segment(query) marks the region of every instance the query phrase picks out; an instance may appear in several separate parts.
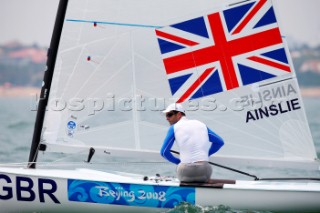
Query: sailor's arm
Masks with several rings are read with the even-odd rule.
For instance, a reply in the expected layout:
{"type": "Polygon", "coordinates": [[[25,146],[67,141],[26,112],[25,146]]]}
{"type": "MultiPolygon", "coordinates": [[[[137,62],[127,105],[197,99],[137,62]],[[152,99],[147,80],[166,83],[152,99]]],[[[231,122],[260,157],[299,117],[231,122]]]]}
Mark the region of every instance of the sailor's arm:
{"type": "Polygon", "coordinates": [[[209,151],[209,156],[213,154],[219,150],[224,144],[223,139],[212,131],[211,129],[207,128],[208,130],[209,141],[212,143],[210,148],[209,151]]]}
{"type": "Polygon", "coordinates": [[[179,164],[181,160],[175,157],[174,157],[170,151],[172,147],[175,140],[174,131],[174,130],[173,126],[171,126],[168,131],[167,135],[165,139],[160,152],[161,156],[168,160],[169,161],[175,164],[179,164]]]}

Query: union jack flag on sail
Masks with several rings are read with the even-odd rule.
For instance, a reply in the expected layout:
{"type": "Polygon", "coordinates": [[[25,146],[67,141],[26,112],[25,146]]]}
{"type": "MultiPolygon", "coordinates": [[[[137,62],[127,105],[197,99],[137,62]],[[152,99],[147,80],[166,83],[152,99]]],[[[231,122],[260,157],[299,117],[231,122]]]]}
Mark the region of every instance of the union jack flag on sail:
{"type": "Polygon", "coordinates": [[[270,0],[257,0],[252,1],[201,17],[196,18],[162,28],[156,29],[156,33],[169,83],[173,97],[177,98],[177,102],[183,102],[190,99],[194,99],[233,89],[283,75],[291,74],[292,70],[290,66],[277,22],[273,7],[270,0]]]}

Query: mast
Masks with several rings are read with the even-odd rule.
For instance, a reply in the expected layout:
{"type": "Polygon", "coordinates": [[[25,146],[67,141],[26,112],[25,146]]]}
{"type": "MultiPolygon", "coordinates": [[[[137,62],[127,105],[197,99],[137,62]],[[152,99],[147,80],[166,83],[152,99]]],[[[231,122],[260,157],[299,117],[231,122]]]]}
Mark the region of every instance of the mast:
{"type": "Polygon", "coordinates": [[[51,86],[57,54],[61,36],[61,34],[64,22],[67,7],[68,3],[68,0],[60,0],[59,4],[56,18],[53,32],[51,40],[50,47],[48,50],[47,57],[48,57],[46,65],[47,65],[47,69],[45,71],[42,89],[41,90],[39,101],[34,129],[32,142],[29,157],[28,164],[28,168],[35,168],[36,166],[37,157],[40,144],[42,129],[47,105],[51,86]]]}

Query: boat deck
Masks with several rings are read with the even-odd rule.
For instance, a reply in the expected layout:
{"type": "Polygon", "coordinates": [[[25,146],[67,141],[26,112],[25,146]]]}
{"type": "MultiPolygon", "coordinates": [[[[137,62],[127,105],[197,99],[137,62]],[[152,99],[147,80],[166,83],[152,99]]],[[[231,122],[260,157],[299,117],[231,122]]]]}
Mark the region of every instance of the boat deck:
{"type": "Polygon", "coordinates": [[[193,187],[197,187],[214,188],[223,188],[224,184],[236,184],[236,182],[235,180],[221,179],[211,179],[207,182],[205,183],[191,182],[193,183],[182,182],[181,181],[180,186],[193,187]]]}

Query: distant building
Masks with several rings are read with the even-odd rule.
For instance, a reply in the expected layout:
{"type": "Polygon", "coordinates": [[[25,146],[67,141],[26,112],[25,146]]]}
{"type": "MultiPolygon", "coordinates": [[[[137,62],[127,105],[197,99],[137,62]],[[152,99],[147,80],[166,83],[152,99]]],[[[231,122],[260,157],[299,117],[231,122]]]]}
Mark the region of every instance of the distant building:
{"type": "Polygon", "coordinates": [[[291,51],[290,53],[292,58],[294,59],[299,58],[300,58],[302,54],[301,53],[300,51],[291,51]]]}
{"type": "Polygon", "coordinates": [[[301,65],[300,70],[302,72],[314,72],[320,74],[320,60],[310,60],[306,61],[301,65]]]}
{"type": "Polygon", "coordinates": [[[9,56],[10,58],[21,59],[26,59],[26,58],[31,60],[32,62],[40,64],[43,63],[45,63],[47,59],[47,51],[43,49],[28,48],[24,48],[26,49],[17,50],[10,53],[9,52],[9,56]]]}

